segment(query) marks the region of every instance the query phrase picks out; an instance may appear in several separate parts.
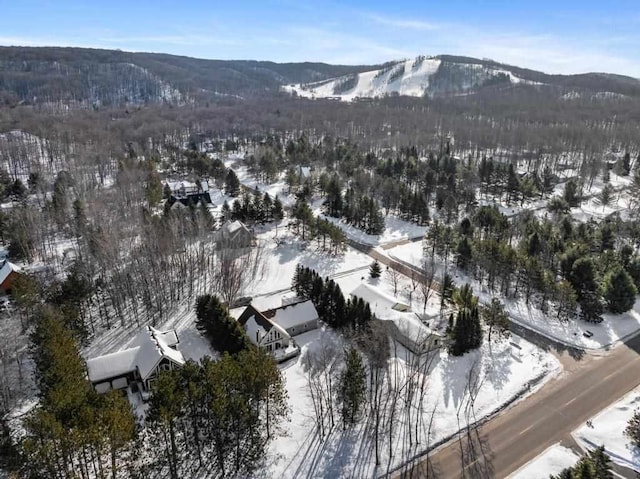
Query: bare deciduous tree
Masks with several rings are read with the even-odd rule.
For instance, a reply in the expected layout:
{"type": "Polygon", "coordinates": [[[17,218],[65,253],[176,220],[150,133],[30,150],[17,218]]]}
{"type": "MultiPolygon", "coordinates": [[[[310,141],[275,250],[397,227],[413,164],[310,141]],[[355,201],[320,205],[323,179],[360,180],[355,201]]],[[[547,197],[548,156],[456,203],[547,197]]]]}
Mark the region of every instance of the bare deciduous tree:
{"type": "Polygon", "coordinates": [[[213,287],[228,307],[232,307],[235,301],[253,284],[263,278],[266,271],[266,266],[264,246],[259,243],[255,246],[235,249],[232,245],[216,251],[216,259],[214,264],[213,287]]]}

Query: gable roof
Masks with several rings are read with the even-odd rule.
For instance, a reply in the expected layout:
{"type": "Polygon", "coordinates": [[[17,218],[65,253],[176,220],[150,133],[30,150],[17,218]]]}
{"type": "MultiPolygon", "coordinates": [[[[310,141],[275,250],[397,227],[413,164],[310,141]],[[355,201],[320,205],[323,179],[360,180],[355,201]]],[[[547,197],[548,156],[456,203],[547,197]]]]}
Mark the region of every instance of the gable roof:
{"type": "Polygon", "coordinates": [[[172,348],[179,342],[175,330],[161,331],[149,326],[144,331],[140,332],[132,342],[133,347],[113,353],[87,360],[87,367],[89,378],[92,382],[95,382],[131,373],[137,369],[142,379],[146,380],[162,359],[167,359],[180,365],[184,364],[185,360],[181,352],[172,348]]]}
{"type": "Polygon", "coordinates": [[[418,344],[422,343],[432,336],[440,337],[440,334],[432,330],[420,321],[420,320],[414,313],[400,312],[395,312],[397,313],[384,320],[392,322],[395,326],[400,334],[406,338],[418,344]]]}
{"type": "Polygon", "coordinates": [[[285,329],[314,320],[320,319],[319,318],[317,311],[312,301],[310,300],[300,302],[291,304],[268,310],[262,312],[263,316],[285,329]]]}
{"type": "Polygon", "coordinates": [[[135,370],[136,364],[136,357],[140,348],[136,347],[86,360],[89,379],[93,382],[105,380],[114,377],[125,375],[135,370]]]}
{"type": "Polygon", "coordinates": [[[172,181],[166,180],[166,184],[171,190],[172,191],[177,191],[183,188],[186,190],[193,189],[197,189],[198,187],[195,183],[188,181],[184,180],[180,181],[172,181]]]}
{"type": "Polygon", "coordinates": [[[0,285],[2,285],[6,280],[12,272],[19,272],[20,268],[16,265],[12,263],[7,260],[5,260],[1,268],[0,269],[0,285]]]}
{"type": "Polygon", "coordinates": [[[243,230],[250,234],[249,230],[241,221],[235,220],[237,221],[228,221],[224,223],[221,227],[221,231],[229,235],[233,235],[238,233],[239,231],[243,230]]]}
{"type": "Polygon", "coordinates": [[[238,319],[239,324],[244,328],[248,337],[253,341],[261,345],[263,339],[272,329],[276,329],[282,336],[288,337],[289,335],[282,326],[275,323],[269,319],[262,313],[256,309],[253,305],[249,305],[243,312],[238,319]]]}

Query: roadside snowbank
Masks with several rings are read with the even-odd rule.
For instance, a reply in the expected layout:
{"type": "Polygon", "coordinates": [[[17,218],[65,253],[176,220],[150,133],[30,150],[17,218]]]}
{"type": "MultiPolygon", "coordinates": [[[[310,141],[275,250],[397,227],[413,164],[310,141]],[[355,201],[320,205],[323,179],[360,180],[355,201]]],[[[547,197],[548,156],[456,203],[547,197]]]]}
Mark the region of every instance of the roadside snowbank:
{"type": "Polygon", "coordinates": [[[507,479],[536,479],[545,478],[559,473],[563,470],[574,465],[580,457],[570,449],[562,446],[558,443],[550,447],[524,466],[514,473],[510,475],[507,479]]]}
{"type": "Polygon", "coordinates": [[[590,450],[603,445],[607,453],[613,462],[625,467],[630,468],[640,473],[640,449],[632,445],[630,441],[624,434],[624,430],[634,413],[640,406],[640,388],[636,388],[617,402],[607,408],[591,419],[591,427],[584,425],[576,430],[572,434],[575,440],[585,449],[590,450]]]}

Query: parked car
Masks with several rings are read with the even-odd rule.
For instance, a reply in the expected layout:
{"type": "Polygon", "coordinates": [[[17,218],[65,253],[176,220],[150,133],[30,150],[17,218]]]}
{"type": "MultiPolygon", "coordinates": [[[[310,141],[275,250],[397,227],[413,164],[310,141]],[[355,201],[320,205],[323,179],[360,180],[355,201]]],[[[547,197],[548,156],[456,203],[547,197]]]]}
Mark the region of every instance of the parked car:
{"type": "Polygon", "coordinates": [[[593,332],[589,331],[590,330],[586,330],[583,332],[583,336],[589,338],[591,338],[593,336],[593,332]]]}

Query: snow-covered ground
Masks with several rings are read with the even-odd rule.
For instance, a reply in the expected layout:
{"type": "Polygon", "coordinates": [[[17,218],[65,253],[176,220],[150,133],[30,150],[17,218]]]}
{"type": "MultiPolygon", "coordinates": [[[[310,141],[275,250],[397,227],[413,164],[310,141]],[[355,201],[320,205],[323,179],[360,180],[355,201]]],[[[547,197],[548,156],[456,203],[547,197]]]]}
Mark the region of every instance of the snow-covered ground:
{"type": "MultiPolygon", "coordinates": [[[[640,331],[640,298],[636,302],[633,309],[626,313],[617,315],[607,313],[603,315],[604,321],[598,324],[584,322],[578,319],[566,322],[562,322],[555,318],[553,313],[548,314],[527,304],[523,297],[516,300],[501,298],[513,321],[546,336],[564,344],[581,348],[594,349],[599,349],[613,346],[622,340],[640,331]],[[582,334],[587,330],[592,332],[594,336],[587,338],[582,334]]],[[[422,254],[422,242],[414,242],[392,248],[386,251],[389,257],[413,265],[420,265],[422,254]]],[[[492,293],[471,278],[459,272],[455,272],[454,279],[459,286],[469,281],[476,295],[484,302],[491,299],[492,293]]],[[[436,267],[441,269],[442,265],[436,261],[436,267]]],[[[440,271],[437,277],[441,277],[440,271]]],[[[452,273],[456,270],[451,268],[452,273]]]]}
{"type": "Polygon", "coordinates": [[[636,409],[640,409],[640,388],[636,388],[617,402],[590,419],[592,428],[585,424],[572,433],[575,440],[585,449],[593,449],[604,444],[606,452],[613,462],[640,472],[640,448],[633,446],[623,432],[636,409]]]}
{"type": "MultiPolygon", "coordinates": [[[[418,226],[417,224],[402,220],[392,215],[385,217],[385,231],[380,235],[370,235],[355,227],[350,225],[339,219],[324,215],[321,216],[339,226],[344,232],[347,237],[360,243],[375,246],[379,246],[406,239],[416,238],[425,236],[426,226],[418,226]]],[[[319,210],[313,213],[320,214],[319,210]]]]}
{"type": "MultiPolygon", "coordinates": [[[[375,477],[397,467],[437,442],[450,436],[466,425],[492,413],[517,396],[527,392],[529,385],[538,378],[560,370],[560,365],[554,357],[517,337],[510,338],[523,349],[517,351],[505,340],[493,343],[491,352],[486,344],[480,349],[459,358],[451,357],[444,351],[436,352],[429,369],[423,405],[418,409],[417,400],[413,403],[410,422],[407,418],[403,392],[398,393],[391,449],[389,443],[390,415],[385,418],[381,435],[381,466],[375,467],[375,450],[371,425],[364,421],[344,432],[338,418],[334,428],[323,441],[317,431],[312,401],[309,393],[304,363],[305,355],[325,344],[337,343],[337,348],[341,350],[343,340],[330,329],[309,332],[295,338],[302,349],[302,355],[283,367],[288,391],[291,416],[284,435],[277,438],[271,446],[264,477],[375,477]],[[418,443],[408,444],[409,428],[413,433],[416,422],[421,425],[417,429],[418,443]],[[470,408],[470,393],[477,386],[476,408],[470,408]]],[[[393,398],[395,388],[401,391],[405,378],[412,372],[406,351],[399,347],[396,357],[391,358],[387,370],[391,385],[386,397],[393,398]]]]}
{"type": "MultiPolygon", "coordinates": [[[[319,249],[316,242],[304,242],[290,232],[287,227],[282,225],[277,228],[271,226],[264,228],[265,231],[257,235],[258,240],[264,249],[263,253],[265,260],[264,275],[256,278],[242,294],[256,298],[289,289],[297,265],[301,264],[315,270],[324,277],[342,276],[352,272],[362,275],[367,275],[369,266],[372,261],[370,257],[351,248],[338,255],[332,255],[319,249]]],[[[115,327],[98,337],[84,352],[85,357],[91,357],[124,349],[139,331],[140,327],[135,326],[133,319],[128,328],[115,327]]],[[[195,318],[194,301],[187,301],[176,307],[176,311],[170,319],[161,325],[156,325],[160,329],[176,328],[180,337],[180,349],[185,351],[186,334],[194,334],[193,339],[195,351],[193,359],[197,359],[202,355],[212,353],[198,343],[198,333],[189,332],[189,325],[195,318]]],[[[277,304],[269,307],[280,306],[277,304]]]]}
{"type": "Polygon", "coordinates": [[[558,443],[553,445],[517,471],[509,476],[508,479],[537,479],[548,478],[551,474],[556,475],[566,468],[571,467],[578,461],[579,456],[570,449],[562,446],[558,443]]]}

